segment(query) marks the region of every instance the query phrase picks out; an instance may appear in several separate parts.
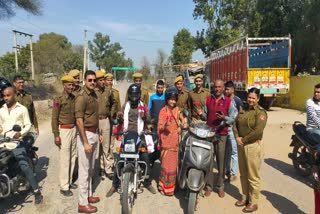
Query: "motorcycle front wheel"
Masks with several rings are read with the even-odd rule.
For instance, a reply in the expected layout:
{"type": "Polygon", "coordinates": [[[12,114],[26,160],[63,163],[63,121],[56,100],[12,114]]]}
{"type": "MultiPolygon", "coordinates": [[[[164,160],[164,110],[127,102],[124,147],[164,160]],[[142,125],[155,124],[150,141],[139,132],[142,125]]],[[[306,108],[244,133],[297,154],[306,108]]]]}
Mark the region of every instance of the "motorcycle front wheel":
{"type": "Polygon", "coordinates": [[[123,180],[122,184],[123,186],[123,190],[121,200],[122,214],[131,214],[133,208],[135,196],[134,195],[134,176],[132,172],[125,172],[123,176],[123,180]]]}
{"type": "Polygon", "coordinates": [[[308,155],[305,147],[301,145],[300,145],[293,147],[293,156],[292,161],[293,159],[293,165],[297,172],[302,176],[306,177],[311,175],[312,171],[312,166],[309,162],[308,164],[308,155]]]}
{"type": "Polygon", "coordinates": [[[193,191],[190,191],[189,194],[188,204],[188,208],[187,213],[189,214],[193,214],[196,208],[196,204],[197,198],[198,193],[193,191]]]}

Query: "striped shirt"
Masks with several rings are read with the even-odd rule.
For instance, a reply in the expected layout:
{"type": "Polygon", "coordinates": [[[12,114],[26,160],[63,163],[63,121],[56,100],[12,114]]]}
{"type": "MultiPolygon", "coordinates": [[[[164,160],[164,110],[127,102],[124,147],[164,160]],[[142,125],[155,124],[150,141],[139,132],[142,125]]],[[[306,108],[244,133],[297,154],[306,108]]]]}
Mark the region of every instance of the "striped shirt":
{"type": "Polygon", "coordinates": [[[314,128],[320,128],[320,103],[313,100],[313,98],[309,98],[306,103],[307,119],[307,129],[314,128]]]}

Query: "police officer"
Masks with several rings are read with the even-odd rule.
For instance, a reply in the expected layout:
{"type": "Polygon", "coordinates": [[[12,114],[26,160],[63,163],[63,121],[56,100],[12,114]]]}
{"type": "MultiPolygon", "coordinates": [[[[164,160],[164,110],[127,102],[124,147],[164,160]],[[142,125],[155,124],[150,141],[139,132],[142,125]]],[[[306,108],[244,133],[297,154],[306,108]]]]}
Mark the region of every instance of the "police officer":
{"type": "Polygon", "coordinates": [[[178,92],[178,98],[177,105],[180,109],[182,113],[183,110],[188,110],[188,103],[189,93],[184,87],[184,81],[182,76],[180,75],[176,77],[174,83],[176,88],[178,92]]]}
{"type": "Polygon", "coordinates": [[[248,92],[247,103],[239,112],[234,124],[233,129],[238,147],[238,156],[240,176],[242,191],[242,199],[236,202],[235,205],[239,207],[244,206],[243,212],[253,212],[257,210],[260,191],[260,176],[259,172],[263,156],[263,146],[262,142],[263,132],[267,122],[267,112],[261,107],[258,104],[260,94],[260,90],[256,88],[251,88],[248,92]]]}
{"type": "Polygon", "coordinates": [[[85,72],[84,79],[85,84],[82,91],[80,91],[75,101],[75,110],[76,124],[79,131],[79,135],[77,137],[77,145],[79,168],[79,200],[78,211],[82,213],[90,213],[97,212],[97,207],[91,205],[90,203],[96,203],[100,201],[99,197],[94,197],[92,193],[92,180],[94,165],[94,161],[96,156],[98,140],[102,142],[102,137],[98,135],[99,121],[99,104],[98,97],[95,91],[96,81],[96,76],[94,71],[89,70],[85,72]]]}
{"type": "Polygon", "coordinates": [[[74,79],[74,87],[73,91],[76,96],[82,89],[80,85],[81,81],[80,80],[80,71],[76,69],[71,70],[68,74],[68,75],[73,77],[74,79]]]}
{"type": "Polygon", "coordinates": [[[200,114],[198,113],[202,112],[202,111],[206,104],[206,99],[209,95],[210,97],[210,91],[202,86],[203,84],[203,75],[201,74],[197,74],[194,79],[194,80],[196,87],[192,90],[189,93],[188,104],[188,108],[190,111],[190,118],[189,118],[191,123],[203,123],[203,122],[200,117],[200,114]]]}
{"type": "Polygon", "coordinates": [[[120,94],[118,90],[113,87],[113,75],[111,73],[107,73],[105,76],[105,81],[106,87],[111,88],[111,91],[113,99],[111,102],[111,107],[110,111],[111,115],[111,118],[113,118],[117,115],[115,114],[121,111],[121,109],[120,94]]]}
{"type": "Polygon", "coordinates": [[[73,194],[70,188],[74,189],[77,188],[77,185],[71,183],[72,175],[74,169],[76,156],[76,135],[75,116],[74,112],[75,108],[75,95],[72,93],[74,84],[74,80],[72,76],[66,75],[61,78],[64,89],[62,93],[54,99],[53,103],[52,118],[52,131],[54,135],[54,143],[59,147],[60,153],[60,193],[65,196],[72,196],[73,194]]]}
{"type": "MultiPolygon", "coordinates": [[[[143,87],[142,86],[142,79],[143,75],[141,73],[137,72],[133,74],[133,79],[135,84],[139,85],[141,89],[141,100],[144,104],[148,106],[149,100],[149,93],[147,89],[143,87]]],[[[126,95],[125,104],[128,100],[128,92],[126,95]]]]}
{"type": "Polygon", "coordinates": [[[31,123],[33,126],[37,134],[39,135],[39,130],[37,118],[34,105],[33,99],[32,95],[24,90],[25,84],[25,82],[22,76],[18,75],[16,75],[13,80],[14,80],[14,86],[17,92],[16,97],[17,102],[18,102],[27,108],[28,110],[29,115],[31,123]]]}
{"type": "Polygon", "coordinates": [[[99,148],[100,170],[100,174],[102,177],[105,173],[108,178],[112,177],[113,171],[112,169],[113,165],[113,156],[112,151],[110,147],[110,109],[111,91],[109,87],[105,87],[105,81],[104,72],[100,70],[95,71],[97,81],[96,88],[96,92],[98,96],[99,100],[99,133],[103,135],[103,140],[99,148]]]}

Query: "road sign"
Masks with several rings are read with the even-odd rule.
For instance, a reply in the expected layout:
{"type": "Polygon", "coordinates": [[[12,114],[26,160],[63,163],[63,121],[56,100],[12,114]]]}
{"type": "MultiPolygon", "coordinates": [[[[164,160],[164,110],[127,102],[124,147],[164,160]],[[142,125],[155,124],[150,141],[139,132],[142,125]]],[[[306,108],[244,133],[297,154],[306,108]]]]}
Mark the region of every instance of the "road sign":
{"type": "Polygon", "coordinates": [[[112,70],[115,71],[135,71],[140,69],[133,67],[132,67],[112,67],[112,70]]]}

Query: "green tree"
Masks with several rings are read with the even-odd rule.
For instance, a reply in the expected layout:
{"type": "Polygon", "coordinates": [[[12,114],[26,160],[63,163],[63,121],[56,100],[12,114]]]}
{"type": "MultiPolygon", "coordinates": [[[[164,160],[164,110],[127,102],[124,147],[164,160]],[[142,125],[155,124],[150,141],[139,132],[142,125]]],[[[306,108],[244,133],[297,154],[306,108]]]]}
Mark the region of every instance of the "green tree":
{"type": "Polygon", "coordinates": [[[14,10],[17,8],[22,9],[34,15],[41,15],[41,6],[42,8],[41,1],[39,0],[1,0],[0,3],[0,19],[4,18],[8,18],[14,16],[15,14],[14,10]]]}
{"type": "Polygon", "coordinates": [[[162,79],[164,78],[164,74],[165,70],[164,66],[166,62],[167,55],[166,54],[162,49],[158,49],[156,62],[155,69],[155,74],[156,74],[158,79],[162,79]]]}
{"type": "Polygon", "coordinates": [[[174,36],[173,47],[171,54],[172,54],[172,63],[175,64],[183,64],[190,63],[192,58],[192,54],[194,49],[194,40],[189,30],[183,28],[174,36]]]}
{"type": "Polygon", "coordinates": [[[31,73],[30,64],[30,55],[29,46],[25,47],[23,47],[19,49],[18,54],[18,66],[19,70],[18,73],[16,72],[15,63],[15,53],[13,52],[8,52],[4,55],[0,57],[0,72],[1,76],[3,76],[7,78],[12,79],[15,74],[23,75],[27,80],[29,78],[31,73]]]}
{"type": "Polygon", "coordinates": [[[39,40],[38,42],[34,44],[34,52],[35,66],[35,70],[37,74],[52,73],[62,73],[63,69],[63,67],[62,63],[64,59],[64,54],[63,54],[65,47],[69,48],[68,40],[65,36],[56,34],[54,33],[46,33],[41,35],[40,34],[39,40]]]}
{"type": "Polygon", "coordinates": [[[151,72],[151,67],[150,62],[149,62],[147,57],[145,55],[142,59],[141,64],[141,68],[139,72],[143,74],[144,79],[146,79],[150,76],[151,72]]]}
{"type": "MultiPolygon", "coordinates": [[[[94,37],[93,41],[89,41],[90,56],[93,62],[95,62],[97,67],[100,68],[98,69],[103,68],[107,71],[111,71],[112,66],[113,67],[132,67],[133,63],[133,62],[130,58],[126,58],[125,53],[122,49],[122,48],[119,42],[114,43],[110,43],[110,39],[108,35],[101,35],[103,34],[99,32],[95,34],[95,39],[94,37]]],[[[117,79],[124,79],[125,75],[126,75],[125,72],[117,72],[117,79]]]]}
{"type": "Polygon", "coordinates": [[[101,35],[103,34],[99,32],[95,34],[95,38],[91,41],[88,42],[88,46],[91,53],[90,56],[93,61],[94,62],[95,62],[97,67],[100,69],[103,64],[103,61],[104,59],[107,55],[107,51],[109,50],[110,46],[110,39],[108,35],[101,35]]]}

